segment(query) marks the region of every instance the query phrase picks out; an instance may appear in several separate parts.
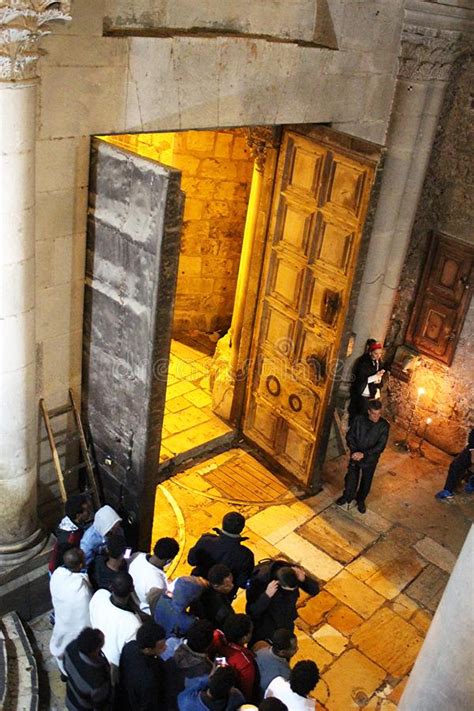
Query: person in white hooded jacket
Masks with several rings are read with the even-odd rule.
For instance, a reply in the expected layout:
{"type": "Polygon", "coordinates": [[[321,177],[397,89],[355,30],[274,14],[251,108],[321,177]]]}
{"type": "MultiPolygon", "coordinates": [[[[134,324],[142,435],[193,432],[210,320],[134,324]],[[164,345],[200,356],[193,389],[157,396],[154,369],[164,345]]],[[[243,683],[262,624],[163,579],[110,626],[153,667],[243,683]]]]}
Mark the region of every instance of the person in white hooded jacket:
{"type": "Polygon", "coordinates": [[[86,566],[88,566],[106,542],[106,536],[122,532],[120,528],[121,519],[115,510],[109,505],[103,505],[95,514],[93,523],[86,531],[81,539],[80,546],[84,553],[86,566]]]}
{"type": "Polygon", "coordinates": [[[50,651],[56,659],[60,671],[64,674],[63,657],[67,645],[75,639],[84,628],[90,626],[89,604],[93,593],[87,574],[81,571],[84,565],[84,553],[78,548],[71,548],[63,554],[63,565],[57,568],[52,575],[50,581],[50,590],[55,616],[55,622],[50,642],[50,651]]]}

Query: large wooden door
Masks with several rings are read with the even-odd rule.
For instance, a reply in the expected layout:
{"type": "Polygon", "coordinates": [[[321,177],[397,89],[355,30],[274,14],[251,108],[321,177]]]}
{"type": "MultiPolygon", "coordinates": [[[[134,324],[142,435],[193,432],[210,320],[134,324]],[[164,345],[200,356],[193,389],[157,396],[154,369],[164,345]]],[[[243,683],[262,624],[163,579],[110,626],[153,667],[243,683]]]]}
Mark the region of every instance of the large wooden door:
{"type": "Polygon", "coordinates": [[[334,142],[336,134],[325,129],[320,140],[288,130],[284,136],[279,158],[250,368],[243,429],[245,435],[292,475],[306,484],[310,483],[326,404],[337,368],[338,351],[352,283],[354,270],[375,171],[376,162],[334,142]]]}
{"type": "Polygon", "coordinates": [[[142,536],[142,545],[146,545],[151,530],[166,387],[173,305],[179,252],[183,199],[180,187],[181,172],[94,138],[91,157],[84,321],[83,370],[83,414],[90,430],[107,502],[115,506],[123,505],[139,517],[142,536]]]}

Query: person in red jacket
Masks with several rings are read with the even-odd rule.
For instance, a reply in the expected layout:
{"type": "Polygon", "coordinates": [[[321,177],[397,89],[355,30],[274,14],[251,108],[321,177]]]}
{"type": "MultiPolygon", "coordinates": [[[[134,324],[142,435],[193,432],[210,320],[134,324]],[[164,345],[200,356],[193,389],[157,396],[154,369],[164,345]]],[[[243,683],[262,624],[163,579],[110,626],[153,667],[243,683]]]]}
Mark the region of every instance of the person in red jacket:
{"type": "Polygon", "coordinates": [[[235,614],[230,616],[225,620],[222,631],[217,630],[214,647],[217,657],[221,656],[226,658],[228,665],[234,669],[236,677],[235,685],[243,694],[247,702],[252,703],[258,701],[259,678],[258,669],[254,655],[246,646],[251,638],[253,629],[251,618],[245,614],[235,614]]]}

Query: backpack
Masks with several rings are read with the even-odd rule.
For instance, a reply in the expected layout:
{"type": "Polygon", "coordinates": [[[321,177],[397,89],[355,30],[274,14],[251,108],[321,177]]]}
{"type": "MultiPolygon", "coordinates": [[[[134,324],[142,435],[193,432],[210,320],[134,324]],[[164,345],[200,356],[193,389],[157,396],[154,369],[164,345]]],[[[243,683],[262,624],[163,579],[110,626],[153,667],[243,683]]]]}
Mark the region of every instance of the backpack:
{"type": "Polygon", "coordinates": [[[290,564],[287,560],[266,558],[261,560],[255,565],[251,575],[247,583],[247,599],[249,602],[258,597],[265,589],[271,580],[276,579],[276,573],[280,568],[290,566],[290,564]]]}

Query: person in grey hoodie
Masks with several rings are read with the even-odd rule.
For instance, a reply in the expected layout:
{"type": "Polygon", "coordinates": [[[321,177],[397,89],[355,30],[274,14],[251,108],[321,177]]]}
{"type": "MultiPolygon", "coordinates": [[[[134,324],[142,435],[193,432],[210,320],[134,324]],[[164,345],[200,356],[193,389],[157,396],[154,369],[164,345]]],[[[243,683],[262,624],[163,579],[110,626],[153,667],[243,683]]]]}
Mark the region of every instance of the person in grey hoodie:
{"type": "Polygon", "coordinates": [[[188,606],[199,597],[208,584],[204,579],[194,576],[183,576],[176,579],[173,592],[162,595],[158,600],[154,612],[154,620],[164,628],[167,638],[172,636],[180,638],[184,638],[196,618],[187,611],[188,606]]]}
{"type": "MultiPolygon", "coordinates": [[[[194,679],[198,677],[208,677],[212,670],[213,666],[208,654],[213,641],[213,626],[208,620],[196,620],[189,629],[186,638],[175,651],[174,656],[165,662],[166,674],[168,681],[168,686],[171,691],[170,698],[176,700],[178,694],[194,679]]],[[[169,711],[177,711],[177,702],[170,705],[169,711]]]]}

